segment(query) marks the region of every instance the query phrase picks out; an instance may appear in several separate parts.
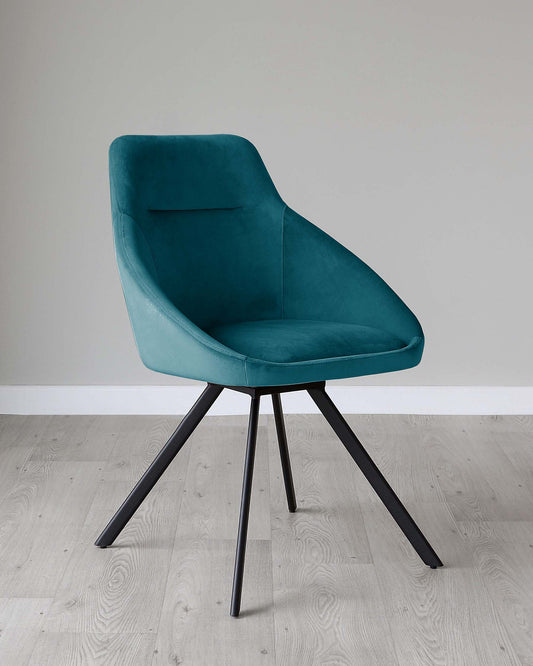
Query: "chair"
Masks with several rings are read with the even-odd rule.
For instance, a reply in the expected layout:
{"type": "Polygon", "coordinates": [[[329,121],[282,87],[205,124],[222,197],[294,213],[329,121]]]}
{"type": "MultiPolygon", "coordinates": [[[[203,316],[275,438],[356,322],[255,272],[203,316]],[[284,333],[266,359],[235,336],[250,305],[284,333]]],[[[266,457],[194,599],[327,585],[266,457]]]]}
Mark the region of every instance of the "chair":
{"type": "Polygon", "coordinates": [[[379,276],[348,250],[290,208],[281,199],[256,149],[249,141],[234,135],[198,136],[121,136],[110,147],[111,200],[116,253],[125,299],[140,356],[147,367],[155,371],[207,382],[207,387],[96,541],[100,548],[111,545],[224,388],[249,394],[251,402],[230,615],[239,616],[260,398],[269,394],[272,400],[289,511],[297,510],[280,395],[290,391],[307,391],[426,565],[435,568],[443,564],[325,391],[326,380],[382,373],[413,367],[421,360],[424,341],[421,326],[411,311],[379,276]]]}

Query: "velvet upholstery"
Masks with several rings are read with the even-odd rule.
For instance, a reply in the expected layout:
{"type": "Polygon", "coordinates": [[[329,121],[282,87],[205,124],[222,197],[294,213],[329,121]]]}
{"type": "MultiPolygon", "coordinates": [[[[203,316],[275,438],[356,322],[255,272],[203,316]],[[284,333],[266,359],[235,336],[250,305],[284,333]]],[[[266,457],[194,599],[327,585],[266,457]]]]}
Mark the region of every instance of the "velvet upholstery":
{"type": "Polygon", "coordinates": [[[125,298],[139,352],[146,366],[160,372],[227,385],[256,386],[285,385],[386,372],[411,367],[420,362],[425,338],[416,317],[382,279],[347,249],[285,205],[277,192],[256,149],[248,140],[232,135],[203,136],[120,136],[110,147],[110,177],[115,248],[125,298]]]}
{"type": "Polygon", "coordinates": [[[360,354],[378,353],[401,348],[405,346],[401,339],[381,329],[340,322],[318,321],[299,319],[277,319],[273,320],[248,321],[219,325],[209,330],[210,335],[232,349],[238,349],[248,357],[281,363],[286,363],[333,357],[342,357],[350,355],[356,348],[360,354]]]}

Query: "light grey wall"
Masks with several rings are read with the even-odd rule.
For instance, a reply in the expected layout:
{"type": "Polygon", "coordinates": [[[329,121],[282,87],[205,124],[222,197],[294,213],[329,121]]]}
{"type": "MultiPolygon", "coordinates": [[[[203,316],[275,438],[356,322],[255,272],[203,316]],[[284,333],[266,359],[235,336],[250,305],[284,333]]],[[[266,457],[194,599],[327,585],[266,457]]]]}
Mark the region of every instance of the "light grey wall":
{"type": "Polygon", "coordinates": [[[532,337],[533,5],[530,1],[348,1],[188,2],[153,0],[147,2],[3,0],[0,24],[1,68],[0,276],[1,280],[0,384],[163,384],[177,381],[143,369],[136,353],[114,263],[107,177],[107,145],[122,133],[239,133],[258,146],[284,200],[360,255],[388,280],[418,315],[428,338],[423,365],[410,371],[363,380],[368,383],[533,385],[532,337]]]}

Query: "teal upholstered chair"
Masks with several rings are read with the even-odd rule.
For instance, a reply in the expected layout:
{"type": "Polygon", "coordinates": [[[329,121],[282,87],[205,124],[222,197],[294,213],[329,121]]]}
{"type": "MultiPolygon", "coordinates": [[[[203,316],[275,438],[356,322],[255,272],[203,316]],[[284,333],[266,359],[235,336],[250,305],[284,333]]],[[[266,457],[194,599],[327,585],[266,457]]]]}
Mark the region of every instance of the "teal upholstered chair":
{"type": "Polygon", "coordinates": [[[389,372],[415,366],[421,359],[424,337],[418,320],[391,288],[359,258],[283,203],[255,147],[245,139],[231,135],[204,136],[123,136],[113,142],[110,149],[111,197],[116,253],[124,294],[139,353],[145,365],[155,371],[208,382],[206,389],[96,542],[102,548],[112,543],[225,386],[252,395],[231,611],[232,616],[239,614],[260,395],[272,396],[289,509],[294,512],[296,505],[281,406],[280,393],[306,389],[426,564],[434,568],[442,563],[325,392],[325,380],[389,372]]]}

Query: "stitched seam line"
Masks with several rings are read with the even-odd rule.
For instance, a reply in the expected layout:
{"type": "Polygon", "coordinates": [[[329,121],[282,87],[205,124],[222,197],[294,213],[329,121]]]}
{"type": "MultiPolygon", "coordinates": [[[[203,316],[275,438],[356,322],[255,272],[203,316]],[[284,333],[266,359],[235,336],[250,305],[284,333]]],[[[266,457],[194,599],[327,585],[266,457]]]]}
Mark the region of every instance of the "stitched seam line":
{"type": "Polygon", "coordinates": [[[244,364],[244,372],[246,385],[248,385],[249,381],[248,379],[247,364],[247,359],[245,356],[243,366],[244,364]]]}
{"type": "Polygon", "coordinates": [[[397,355],[411,350],[419,345],[422,339],[419,335],[411,339],[410,343],[398,349],[379,352],[370,352],[362,354],[331,357],[327,357],[319,359],[313,359],[301,361],[281,362],[267,361],[250,357],[246,357],[246,361],[251,365],[257,364],[265,366],[276,367],[298,367],[318,365],[326,363],[330,364],[338,361],[363,360],[370,358],[397,355]]]}
{"type": "Polygon", "coordinates": [[[147,209],[148,212],[157,213],[167,213],[190,212],[220,211],[230,211],[237,210],[242,208],[242,206],[224,207],[218,207],[198,208],[155,208],[151,207],[147,209]]]}
{"type": "Polygon", "coordinates": [[[281,319],[284,319],[284,278],[285,256],[285,242],[284,238],[285,218],[285,213],[287,209],[287,205],[285,204],[282,212],[281,223],[281,319]]]}
{"type": "Polygon", "coordinates": [[[145,242],[148,249],[154,270],[156,276],[158,281],[160,282],[160,276],[154,258],[152,250],[145,233],[143,229],[136,219],[130,216],[129,216],[133,221],[136,226],[140,232],[145,242]]]}

